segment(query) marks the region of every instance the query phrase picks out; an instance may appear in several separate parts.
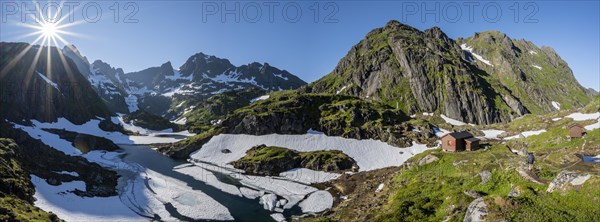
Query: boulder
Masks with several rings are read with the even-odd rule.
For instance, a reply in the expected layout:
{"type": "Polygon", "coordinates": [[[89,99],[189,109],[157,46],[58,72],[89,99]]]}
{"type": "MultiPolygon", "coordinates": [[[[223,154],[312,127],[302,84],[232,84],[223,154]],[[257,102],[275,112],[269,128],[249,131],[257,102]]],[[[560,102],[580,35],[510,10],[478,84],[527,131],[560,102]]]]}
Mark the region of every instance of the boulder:
{"type": "Polygon", "coordinates": [[[568,184],[577,186],[581,185],[591,177],[592,176],[588,174],[584,174],[571,171],[561,171],[549,185],[546,191],[550,193],[555,191],[556,190],[563,190],[565,189],[570,185],[568,184]]]}
{"type": "Polygon", "coordinates": [[[439,161],[439,158],[437,156],[430,154],[426,156],[421,159],[418,163],[419,166],[421,166],[434,162],[439,161]]]}
{"type": "Polygon", "coordinates": [[[479,174],[481,178],[481,183],[485,183],[489,182],[489,179],[490,181],[492,175],[490,171],[484,170],[485,171],[481,171],[479,174]]]}
{"type": "Polygon", "coordinates": [[[464,217],[463,222],[474,222],[483,221],[485,217],[488,213],[488,209],[486,204],[482,197],[479,197],[470,203],[468,207],[464,217]]]}

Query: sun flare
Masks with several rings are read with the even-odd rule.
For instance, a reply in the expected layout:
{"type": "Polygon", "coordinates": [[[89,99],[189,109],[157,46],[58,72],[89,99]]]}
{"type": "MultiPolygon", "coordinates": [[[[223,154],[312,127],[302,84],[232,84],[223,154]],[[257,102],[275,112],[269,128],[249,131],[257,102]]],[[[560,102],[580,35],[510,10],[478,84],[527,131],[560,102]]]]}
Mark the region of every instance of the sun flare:
{"type": "Polygon", "coordinates": [[[56,37],[60,31],[58,26],[54,23],[45,22],[41,24],[40,23],[41,32],[43,33],[40,33],[46,37],[56,37]]]}

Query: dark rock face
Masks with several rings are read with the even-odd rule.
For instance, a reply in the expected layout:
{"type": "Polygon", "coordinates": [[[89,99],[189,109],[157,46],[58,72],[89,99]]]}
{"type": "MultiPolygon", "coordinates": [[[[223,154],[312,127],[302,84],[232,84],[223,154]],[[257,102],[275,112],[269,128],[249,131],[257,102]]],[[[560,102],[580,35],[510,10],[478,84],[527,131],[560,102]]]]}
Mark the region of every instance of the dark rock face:
{"type": "Polygon", "coordinates": [[[24,119],[34,119],[44,122],[51,122],[63,117],[78,125],[98,116],[107,118],[112,114],[104,102],[96,93],[88,81],[78,70],[72,60],[60,55],[58,48],[33,46],[23,43],[0,43],[0,98],[0,119],[7,119],[13,121],[20,121],[24,119]],[[41,50],[39,59],[34,64],[35,56],[41,50]],[[46,56],[50,49],[51,60],[46,56]],[[53,64],[49,70],[47,63],[53,64]]]}
{"type": "Polygon", "coordinates": [[[176,124],[172,123],[169,121],[161,117],[144,111],[139,110],[137,111],[123,116],[123,120],[127,123],[132,123],[137,126],[138,126],[152,130],[158,130],[173,129],[173,131],[180,131],[180,127],[176,124]]]}
{"type": "Polygon", "coordinates": [[[304,152],[299,152],[285,148],[279,147],[269,147],[265,145],[259,145],[252,148],[246,152],[247,155],[241,159],[231,163],[235,168],[242,169],[247,173],[262,175],[276,176],[283,172],[296,168],[306,168],[314,170],[330,172],[342,172],[348,170],[359,170],[355,161],[340,151],[326,151],[304,152]]]}
{"type": "MultiPolygon", "coordinates": [[[[321,79],[301,89],[304,92],[317,92],[345,94],[378,100],[401,109],[408,114],[424,112],[438,112],[452,118],[471,123],[486,124],[509,121],[530,112],[539,113],[550,110],[551,106],[550,101],[564,101],[571,106],[582,106],[589,98],[574,79],[566,64],[555,53],[546,56],[552,65],[546,67],[556,73],[564,73],[567,77],[557,76],[556,80],[543,79],[545,82],[563,82],[566,87],[564,94],[578,97],[575,102],[568,102],[566,98],[561,98],[553,87],[538,87],[542,81],[540,75],[534,75],[531,69],[535,59],[522,59],[525,48],[508,37],[491,39],[480,45],[469,39],[465,44],[463,39],[454,40],[449,38],[437,27],[422,31],[392,20],[384,27],[373,30],[361,41],[351,49],[332,72],[321,79]],[[543,110],[525,101],[532,98],[541,98],[535,102],[542,103],[543,110]],[[502,48],[502,53],[496,54],[479,49],[495,49],[502,48]],[[503,81],[503,75],[516,72],[520,74],[508,76],[512,82],[503,81]],[[476,58],[473,53],[491,61],[489,65],[476,58]],[[519,60],[519,68],[515,67],[513,60],[519,60]],[[468,47],[473,47],[472,52],[468,52],[468,47]],[[528,93],[520,93],[518,89],[523,90],[528,93]],[[510,57],[512,60],[501,60],[510,57]]],[[[479,39],[477,35],[471,39],[479,39]]]]}

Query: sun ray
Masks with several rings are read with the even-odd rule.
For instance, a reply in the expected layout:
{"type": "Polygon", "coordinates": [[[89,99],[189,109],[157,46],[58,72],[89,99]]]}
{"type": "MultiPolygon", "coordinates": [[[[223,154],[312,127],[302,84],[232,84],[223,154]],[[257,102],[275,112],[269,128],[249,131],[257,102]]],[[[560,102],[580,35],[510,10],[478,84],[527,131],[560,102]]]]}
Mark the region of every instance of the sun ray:
{"type": "Polygon", "coordinates": [[[29,45],[24,49],[4,67],[2,69],[0,72],[0,76],[5,76],[22,58],[30,49],[34,47],[35,44],[43,38],[45,37],[41,35],[40,35],[29,45]]]}
{"type": "Polygon", "coordinates": [[[54,10],[50,7],[46,7],[45,13],[37,1],[32,1],[37,14],[28,14],[32,21],[26,21],[21,23],[17,23],[17,25],[31,29],[33,31],[18,36],[18,38],[27,38],[33,36],[38,36],[30,44],[23,49],[3,67],[0,67],[0,76],[7,75],[24,56],[32,50],[36,50],[31,66],[27,70],[24,86],[25,88],[30,87],[31,78],[35,78],[35,70],[40,71],[45,68],[45,75],[50,79],[58,73],[53,72],[53,66],[62,65],[68,78],[73,78],[73,67],[70,66],[68,60],[59,48],[61,43],[74,50],[69,42],[63,36],[81,36],[80,34],[68,31],[65,29],[84,23],[82,20],[76,21],[72,21],[66,20],[81,6],[77,6],[64,15],[60,14],[61,10],[64,6],[65,0],[62,0],[58,5],[58,9],[54,10]],[[58,56],[61,62],[53,64],[53,56],[58,56]],[[46,56],[46,60],[45,64],[38,64],[42,56],[46,56]],[[57,50],[57,54],[53,55],[53,49],[57,50]]]}

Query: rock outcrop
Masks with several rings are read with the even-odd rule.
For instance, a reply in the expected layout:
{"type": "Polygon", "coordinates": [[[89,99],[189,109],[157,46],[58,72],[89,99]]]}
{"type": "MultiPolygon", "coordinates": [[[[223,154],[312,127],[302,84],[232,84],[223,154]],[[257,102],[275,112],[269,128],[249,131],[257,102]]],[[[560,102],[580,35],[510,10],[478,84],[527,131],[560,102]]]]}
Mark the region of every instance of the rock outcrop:
{"type": "Polygon", "coordinates": [[[241,169],[251,174],[277,176],[279,173],[296,168],[305,168],[320,171],[333,172],[358,171],[358,166],[354,160],[342,152],[334,150],[307,152],[300,152],[281,147],[271,147],[264,145],[260,145],[250,148],[244,157],[231,163],[236,168],[241,169]]]}
{"type": "Polygon", "coordinates": [[[463,222],[477,222],[484,221],[485,216],[488,214],[488,210],[487,205],[482,197],[479,197],[470,203],[468,207],[464,217],[463,222]]]}

